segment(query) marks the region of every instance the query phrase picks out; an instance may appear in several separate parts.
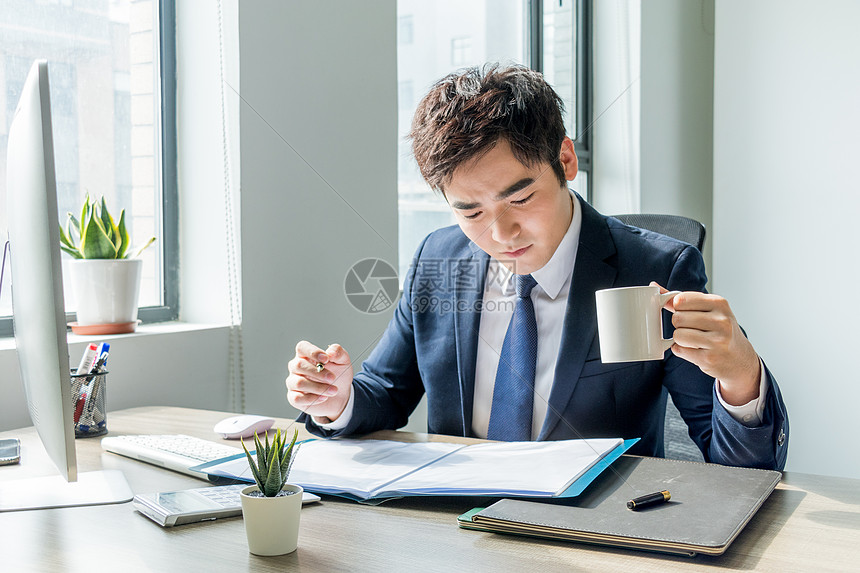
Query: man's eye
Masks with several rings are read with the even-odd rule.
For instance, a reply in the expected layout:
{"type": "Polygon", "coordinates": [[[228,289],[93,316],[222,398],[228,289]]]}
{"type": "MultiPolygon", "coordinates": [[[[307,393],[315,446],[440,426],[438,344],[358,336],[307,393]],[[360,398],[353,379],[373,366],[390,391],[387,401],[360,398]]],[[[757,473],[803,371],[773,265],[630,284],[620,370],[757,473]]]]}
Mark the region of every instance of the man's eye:
{"type": "Polygon", "coordinates": [[[476,219],[481,213],[480,211],[470,215],[464,215],[464,218],[470,220],[476,219]]]}
{"type": "Polygon", "coordinates": [[[534,193],[531,193],[531,194],[524,198],[519,200],[515,200],[511,202],[514,204],[520,205],[524,204],[530,200],[534,195],[534,193]]]}

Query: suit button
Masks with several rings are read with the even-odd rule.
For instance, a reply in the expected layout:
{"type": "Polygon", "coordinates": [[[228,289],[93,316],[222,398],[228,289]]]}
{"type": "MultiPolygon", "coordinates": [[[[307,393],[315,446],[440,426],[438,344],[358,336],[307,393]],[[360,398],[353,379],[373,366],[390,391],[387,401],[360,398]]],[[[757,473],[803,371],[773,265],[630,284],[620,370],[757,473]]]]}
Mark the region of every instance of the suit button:
{"type": "Polygon", "coordinates": [[[784,431],[781,429],[777,439],[777,443],[779,447],[783,445],[785,441],[785,436],[786,438],[784,431]]]}

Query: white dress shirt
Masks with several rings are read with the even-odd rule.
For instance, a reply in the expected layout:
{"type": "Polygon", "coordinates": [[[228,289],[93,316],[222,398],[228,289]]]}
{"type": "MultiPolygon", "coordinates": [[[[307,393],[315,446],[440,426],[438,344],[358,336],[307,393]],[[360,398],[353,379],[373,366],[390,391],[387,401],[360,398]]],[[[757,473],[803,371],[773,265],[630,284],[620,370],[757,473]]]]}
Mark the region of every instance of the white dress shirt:
{"type": "MultiPolygon", "coordinates": [[[[564,325],[564,320],[578,246],[582,220],[581,207],[575,194],[571,194],[573,205],[573,216],[569,227],[552,257],[542,268],[531,274],[538,284],[532,289],[531,296],[534,305],[538,332],[537,362],[532,422],[532,439],[537,439],[545,419],[564,325]]],[[[472,419],[472,431],[480,438],[487,438],[494,385],[503,342],[516,302],[513,274],[495,259],[491,259],[485,281],[478,339],[472,419]]],[[[715,382],[718,400],[735,419],[747,426],[760,426],[768,384],[763,364],[759,397],[742,406],[731,406],[722,399],[718,382],[715,382]]],[[[352,416],[355,396],[351,393],[348,403],[340,417],[330,424],[317,424],[323,429],[338,430],[346,427],[352,416]]]]}
{"type": "MultiPolygon", "coordinates": [[[[571,195],[573,203],[573,216],[569,227],[552,257],[543,267],[531,274],[538,284],[532,289],[531,298],[534,305],[538,333],[537,356],[532,422],[532,440],[538,436],[546,414],[550,392],[552,388],[575,259],[577,253],[582,217],[576,196],[571,195]]],[[[491,259],[484,288],[478,340],[473,410],[472,429],[476,436],[483,438],[487,437],[494,385],[502,346],[517,299],[512,273],[495,259],[491,259]]]]}

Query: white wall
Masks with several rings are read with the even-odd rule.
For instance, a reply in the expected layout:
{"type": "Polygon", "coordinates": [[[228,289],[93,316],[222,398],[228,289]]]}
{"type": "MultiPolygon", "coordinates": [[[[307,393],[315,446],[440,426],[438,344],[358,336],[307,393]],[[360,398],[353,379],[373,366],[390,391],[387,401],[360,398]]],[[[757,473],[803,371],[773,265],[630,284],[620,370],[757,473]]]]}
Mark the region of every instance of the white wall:
{"type": "Polygon", "coordinates": [[[849,0],[816,2],[722,0],[716,4],[714,130],[714,287],[729,298],[760,353],[778,378],[789,410],[791,429],[788,469],[805,472],[860,477],[860,456],[855,441],[860,385],[856,358],[860,340],[860,310],[855,292],[860,281],[856,224],[860,209],[856,163],[860,153],[860,38],[857,34],[860,4],[849,0]]]}
{"type": "MultiPolygon", "coordinates": [[[[220,410],[226,409],[228,402],[227,384],[222,361],[212,358],[222,355],[227,344],[226,329],[216,326],[170,324],[155,325],[140,329],[145,332],[129,335],[97,338],[70,335],[70,360],[75,366],[88,342],[106,340],[112,343],[106,397],[108,410],[147,405],[170,405],[220,410]]],[[[0,342],[0,387],[4,393],[0,404],[0,431],[32,425],[27,409],[18,369],[13,340],[5,339],[0,342]]]]}
{"type": "Polygon", "coordinates": [[[239,121],[238,97],[232,88],[239,90],[238,0],[221,0],[212,3],[177,2],[177,155],[179,184],[180,280],[181,289],[180,312],[183,321],[231,323],[228,277],[228,234],[226,230],[227,206],[232,205],[236,215],[233,233],[238,239],[239,220],[237,187],[240,174],[238,145],[239,121]],[[231,155],[225,168],[222,121],[222,91],[226,107],[224,116],[231,155]],[[225,85],[221,83],[221,57],[223,53],[225,85]],[[231,203],[225,197],[225,186],[230,187],[231,203]],[[223,4],[219,24],[219,3],[223,4]]]}
{"type": "MultiPolygon", "coordinates": [[[[666,213],[690,217],[703,223],[709,233],[712,226],[713,125],[713,63],[714,41],[713,2],[709,0],[648,0],[642,3],[641,62],[641,195],[639,208],[641,213],[666,213]]],[[[704,256],[710,271],[712,241],[706,240],[704,256]]]]}
{"type": "MultiPolygon", "coordinates": [[[[606,214],[634,213],[663,213],[687,216],[702,222],[711,232],[712,178],[713,53],[713,2],[709,0],[608,0],[594,5],[594,112],[593,205],[606,214]]],[[[706,241],[705,259],[710,270],[710,241],[706,241]]]]}
{"type": "Polygon", "coordinates": [[[239,6],[241,73],[241,180],[243,323],[248,411],[288,416],[297,413],[286,405],[284,380],[297,342],[305,338],[324,348],[335,341],[343,344],[356,364],[371,350],[389,320],[392,310],[376,315],[364,315],[352,307],[344,295],[344,280],[350,267],[361,259],[377,256],[397,268],[397,202],[396,5],[394,0],[378,0],[358,3],[347,0],[287,2],[272,0],[261,2],[241,2],[239,6]]]}

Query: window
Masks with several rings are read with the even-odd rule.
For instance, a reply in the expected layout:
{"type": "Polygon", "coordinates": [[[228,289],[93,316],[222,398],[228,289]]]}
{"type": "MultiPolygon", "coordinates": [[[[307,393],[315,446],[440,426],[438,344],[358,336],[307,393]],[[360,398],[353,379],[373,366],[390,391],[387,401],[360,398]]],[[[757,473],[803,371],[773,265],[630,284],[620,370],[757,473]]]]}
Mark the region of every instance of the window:
{"type": "Polygon", "coordinates": [[[408,45],[413,43],[414,33],[414,25],[413,16],[410,14],[399,16],[398,23],[398,44],[408,45]]]}
{"type": "MultiPolygon", "coordinates": [[[[156,245],[144,251],[139,317],[144,321],[166,320],[176,317],[176,191],[173,60],[173,0],[110,0],[106,2],[0,2],[0,155],[5,158],[8,130],[25,78],[35,58],[48,59],[60,223],[65,224],[68,212],[78,212],[86,192],[95,197],[105,195],[112,212],[124,209],[134,245],[153,235],[157,237],[156,245]]],[[[11,302],[9,285],[4,285],[0,298],[0,335],[11,333],[11,302]]],[[[6,172],[0,174],[0,211],[6,212],[6,172]]],[[[74,312],[73,295],[66,288],[66,311],[74,312]]],[[[7,263],[6,280],[11,278],[7,263]]],[[[5,231],[5,219],[0,222],[5,231]]]]}
{"type": "Polygon", "coordinates": [[[414,100],[414,83],[411,81],[400,81],[398,85],[398,107],[401,109],[406,109],[414,111],[417,103],[414,100]]]}
{"type": "Polygon", "coordinates": [[[590,123],[589,70],[590,0],[436,0],[429,2],[418,0],[397,0],[402,45],[404,20],[410,21],[410,47],[398,49],[398,75],[401,97],[398,122],[399,144],[398,178],[399,196],[399,275],[404,278],[417,245],[431,230],[455,223],[445,200],[430,189],[423,180],[412,156],[407,137],[417,103],[432,83],[456,69],[494,61],[525,64],[544,73],[547,80],[564,100],[566,108],[565,122],[568,134],[574,140],[581,172],[571,186],[587,199],[591,197],[587,185],[590,166],[590,140],[587,128],[590,123]],[[407,105],[403,95],[406,82],[415,87],[411,104],[407,105]]]}
{"type": "Polygon", "coordinates": [[[569,186],[591,201],[591,191],[587,180],[591,169],[591,140],[590,129],[591,121],[590,96],[591,44],[590,20],[591,0],[548,0],[535,3],[532,8],[534,15],[532,29],[539,37],[537,42],[532,42],[534,52],[540,54],[539,58],[532,60],[532,67],[541,71],[565,103],[565,125],[568,136],[574,141],[579,163],[579,175],[569,186]]]}
{"type": "Polygon", "coordinates": [[[464,66],[471,60],[472,42],[472,37],[461,37],[451,39],[451,62],[452,66],[464,66]]]}

